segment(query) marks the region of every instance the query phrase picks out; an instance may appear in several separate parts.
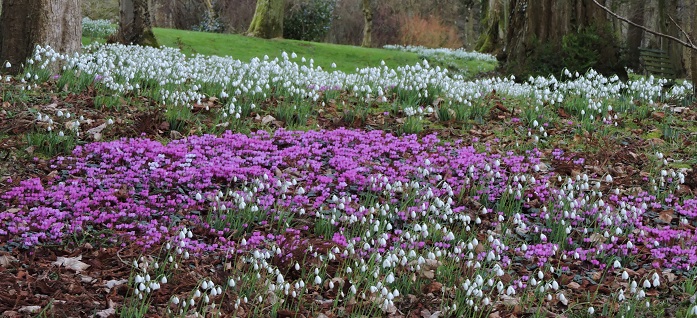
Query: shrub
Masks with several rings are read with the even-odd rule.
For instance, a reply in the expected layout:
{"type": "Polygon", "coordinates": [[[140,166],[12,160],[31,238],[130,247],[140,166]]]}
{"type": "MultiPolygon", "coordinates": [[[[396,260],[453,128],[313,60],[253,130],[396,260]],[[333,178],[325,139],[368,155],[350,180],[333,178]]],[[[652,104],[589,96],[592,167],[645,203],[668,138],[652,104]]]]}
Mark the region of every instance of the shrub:
{"type": "Polygon", "coordinates": [[[204,13],[200,23],[192,28],[195,31],[206,32],[217,33],[221,33],[225,31],[225,27],[220,18],[216,16],[212,16],[209,12],[204,13]]]}
{"type": "Polygon", "coordinates": [[[336,0],[305,0],[303,1],[289,4],[290,8],[285,11],[283,36],[288,39],[292,39],[310,41],[321,41],[325,37],[331,26],[333,19],[333,13],[336,6],[336,0]]]}
{"type": "Polygon", "coordinates": [[[452,26],[444,25],[436,16],[430,16],[426,18],[414,15],[414,16],[403,15],[400,30],[400,41],[402,45],[421,46],[432,48],[458,48],[464,46],[458,35],[456,28],[452,26]]]}

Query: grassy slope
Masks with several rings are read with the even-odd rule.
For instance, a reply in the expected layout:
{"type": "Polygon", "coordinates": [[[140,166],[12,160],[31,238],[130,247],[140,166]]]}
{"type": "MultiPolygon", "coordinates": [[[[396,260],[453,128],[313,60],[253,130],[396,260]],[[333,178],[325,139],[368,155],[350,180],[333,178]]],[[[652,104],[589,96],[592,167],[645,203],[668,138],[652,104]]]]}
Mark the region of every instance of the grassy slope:
{"type": "MultiPolygon", "coordinates": [[[[420,62],[425,58],[415,53],[405,52],[375,48],[367,48],[345,45],[281,39],[273,39],[269,40],[233,34],[220,34],[171,29],[155,28],[154,32],[161,45],[180,48],[185,54],[196,54],[228,56],[247,62],[256,57],[267,55],[271,58],[280,57],[284,51],[290,54],[294,52],[300,57],[313,58],[316,66],[321,66],[324,70],[329,70],[332,63],[336,64],[338,70],[346,72],[354,72],[356,68],[379,66],[382,60],[391,68],[407,65],[413,65],[420,62]]],[[[453,70],[470,74],[470,70],[476,72],[485,72],[493,70],[496,65],[492,63],[470,60],[449,60],[440,62],[433,60],[429,61],[432,66],[439,65],[453,70]]],[[[86,44],[95,40],[85,37],[82,44],[86,44]]]]}

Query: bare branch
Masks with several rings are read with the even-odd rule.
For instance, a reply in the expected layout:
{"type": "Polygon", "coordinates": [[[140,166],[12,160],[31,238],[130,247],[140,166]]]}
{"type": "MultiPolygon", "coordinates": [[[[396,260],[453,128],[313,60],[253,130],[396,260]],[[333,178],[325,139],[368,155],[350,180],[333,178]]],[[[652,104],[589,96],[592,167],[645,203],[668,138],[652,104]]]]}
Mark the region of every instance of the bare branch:
{"type": "Polygon", "coordinates": [[[670,39],[681,44],[682,45],[690,49],[697,51],[697,46],[693,43],[688,36],[688,42],[682,40],[676,37],[661,33],[650,29],[642,25],[636,23],[612,11],[608,8],[599,3],[597,0],[592,0],[595,4],[614,17],[631,25],[639,28],[649,33],[665,38],[670,39]]]}
{"type": "Polygon", "coordinates": [[[671,21],[683,34],[686,38],[688,43],[694,47],[695,46],[691,38],[686,31],[684,31],[678,23],[674,20],[672,16],[668,15],[668,16],[671,21]]]}

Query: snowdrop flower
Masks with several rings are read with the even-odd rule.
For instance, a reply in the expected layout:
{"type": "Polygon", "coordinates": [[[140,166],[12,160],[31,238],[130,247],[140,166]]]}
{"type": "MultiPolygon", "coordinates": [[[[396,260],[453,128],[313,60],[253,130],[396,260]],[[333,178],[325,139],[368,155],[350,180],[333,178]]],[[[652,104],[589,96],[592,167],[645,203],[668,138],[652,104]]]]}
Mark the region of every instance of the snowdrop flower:
{"type": "Polygon", "coordinates": [[[594,307],[589,307],[588,309],[588,313],[589,315],[593,315],[595,311],[594,307]]]}

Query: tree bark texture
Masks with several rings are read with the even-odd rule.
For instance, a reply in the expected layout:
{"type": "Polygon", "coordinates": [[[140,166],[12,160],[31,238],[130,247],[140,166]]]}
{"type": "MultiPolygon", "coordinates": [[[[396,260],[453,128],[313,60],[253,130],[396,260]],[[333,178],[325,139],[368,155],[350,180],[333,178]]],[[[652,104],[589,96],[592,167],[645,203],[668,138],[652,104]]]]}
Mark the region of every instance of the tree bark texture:
{"type": "Polygon", "coordinates": [[[482,10],[482,33],[479,38],[475,47],[476,50],[495,54],[500,54],[504,44],[506,32],[508,24],[510,0],[487,0],[482,2],[485,6],[482,10]]]}
{"type": "Polygon", "coordinates": [[[3,0],[2,5],[2,15],[0,15],[0,62],[2,62],[2,70],[14,74],[21,72],[21,66],[33,53],[36,45],[49,46],[56,51],[65,54],[69,54],[79,51],[81,47],[82,27],[82,20],[80,0],[3,0]],[[5,69],[6,61],[11,63],[11,69],[5,69]]]}
{"type": "MultiPolygon", "coordinates": [[[[642,41],[644,37],[644,33],[642,29],[633,25],[629,25],[627,32],[627,66],[632,69],[637,70],[640,65],[640,53],[639,49],[642,45],[642,41]]],[[[645,25],[644,17],[646,2],[646,0],[636,0],[631,2],[629,9],[629,20],[640,25],[645,25]]]]}
{"type": "MultiPolygon", "coordinates": [[[[691,63],[690,70],[692,74],[692,96],[697,98],[697,50],[693,49],[690,53],[691,54],[690,59],[691,63]]],[[[692,43],[697,43],[697,21],[694,20],[697,19],[697,4],[693,4],[694,8],[694,13],[692,21],[692,35],[691,34],[692,39],[692,43]]]]}
{"type": "MultiPolygon", "coordinates": [[[[596,58],[597,62],[589,66],[601,73],[607,74],[614,73],[626,78],[626,73],[621,63],[619,45],[614,35],[605,12],[594,4],[591,0],[538,0],[534,1],[520,0],[511,0],[510,20],[506,35],[504,50],[499,56],[505,70],[513,74],[525,76],[533,74],[556,74],[569,64],[569,60],[586,58],[573,46],[583,49],[588,49],[596,58]],[[585,41],[593,38],[594,44],[574,43],[571,39],[581,39],[585,41]],[[578,35],[578,38],[566,37],[578,35]],[[584,35],[579,35],[583,32],[589,32],[584,35]]],[[[587,71],[587,69],[582,69],[578,71],[587,71]]]]}
{"type": "Polygon", "coordinates": [[[120,16],[118,42],[125,44],[134,44],[147,46],[158,47],[159,45],[152,31],[152,23],[150,13],[150,5],[149,0],[120,0],[120,16]]]}
{"type": "Polygon", "coordinates": [[[366,47],[371,47],[372,41],[372,35],[373,15],[373,11],[372,7],[371,0],[362,0],[362,8],[364,19],[363,37],[361,46],[366,47]]]}
{"type": "Polygon", "coordinates": [[[285,5],[283,0],[258,0],[256,6],[255,12],[247,34],[255,37],[259,37],[268,39],[282,37],[283,33],[283,25],[284,9],[285,5]]]}

